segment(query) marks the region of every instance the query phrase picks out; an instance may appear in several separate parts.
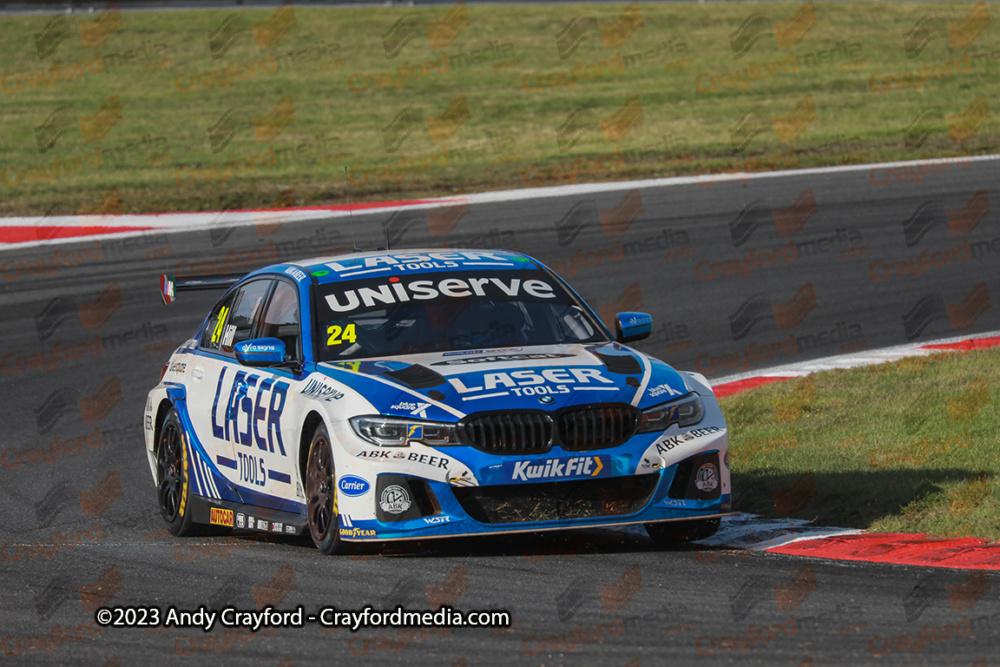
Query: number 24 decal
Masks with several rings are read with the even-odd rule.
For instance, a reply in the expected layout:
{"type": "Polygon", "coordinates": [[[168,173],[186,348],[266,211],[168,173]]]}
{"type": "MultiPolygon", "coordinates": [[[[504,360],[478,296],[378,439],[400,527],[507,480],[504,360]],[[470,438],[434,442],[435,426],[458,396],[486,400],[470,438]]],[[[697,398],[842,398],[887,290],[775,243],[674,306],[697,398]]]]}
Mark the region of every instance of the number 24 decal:
{"type": "Polygon", "coordinates": [[[326,345],[329,347],[339,345],[344,342],[356,343],[356,334],[355,323],[350,323],[345,328],[335,324],[328,326],[327,330],[328,338],[326,345]]]}

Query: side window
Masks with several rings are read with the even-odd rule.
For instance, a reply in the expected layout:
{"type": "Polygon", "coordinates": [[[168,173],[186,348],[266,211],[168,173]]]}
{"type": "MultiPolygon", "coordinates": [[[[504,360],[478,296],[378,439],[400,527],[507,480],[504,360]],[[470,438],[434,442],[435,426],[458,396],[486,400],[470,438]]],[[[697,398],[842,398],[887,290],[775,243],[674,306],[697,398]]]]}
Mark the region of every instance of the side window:
{"type": "Polygon", "coordinates": [[[216,306],[205,327],[200,343],[201,347],[216,351],[220,351],[223,331],[229,316],[234,298],[233,294],[224,301],[216,306]]]}
{"type": "Polygon", "coordinates": [[[225,353],[232,353],[233,345],[251,337],[255,318],[272,283],[267,280],[259,280],[246,284],[218,306],[209,319],[201,340],[202,347],[225,353]]]}
{"type": "Polygon", "coordinates": [[[272,337],[280,339],[285,343],[288,361],[301,361],[299,353],[300,329],[300,315],[297,289],[292,285],[284,281],[278,281],[275,290],[264,315],[261,326],[260,337],[272,337]]]}
{"type": "Polygon", "coordinates": [[[248,340],[252,337],[255,318],[259,316],[262,305],[272,284],[271,280],[259,280],[247,284],[238,292],[227,324],[223,333],[222,348],[224,352],[231,352],[235,344],[248,340]]]}

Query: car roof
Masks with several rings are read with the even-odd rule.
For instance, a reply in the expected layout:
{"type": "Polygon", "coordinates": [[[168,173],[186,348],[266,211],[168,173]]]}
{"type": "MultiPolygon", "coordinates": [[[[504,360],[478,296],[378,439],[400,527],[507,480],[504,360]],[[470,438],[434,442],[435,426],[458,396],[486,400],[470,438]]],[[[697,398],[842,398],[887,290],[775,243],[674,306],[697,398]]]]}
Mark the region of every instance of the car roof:
{"type": "Polygon", "coordinates": [[[485,271],[534,270],[541,266],[537,261],[518,252],[500,249],[483,250],[473,249],[406,249],[363,252],[342,255],[318,257],[297,261],[290,264],[301,268],[316,278],[320,284],[332,283],[345,279],[375,277],[384,272],[390,272],[392,265],[406,265],[406,274],[428,273],[453,270],[474,270],[485,271]]]}

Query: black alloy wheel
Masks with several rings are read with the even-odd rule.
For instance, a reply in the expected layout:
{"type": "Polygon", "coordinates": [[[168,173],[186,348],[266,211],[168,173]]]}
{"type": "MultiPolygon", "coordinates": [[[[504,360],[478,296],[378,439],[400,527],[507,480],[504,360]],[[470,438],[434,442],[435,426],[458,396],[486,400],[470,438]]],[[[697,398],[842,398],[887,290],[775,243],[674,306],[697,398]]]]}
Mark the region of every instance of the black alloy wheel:
{"type": "Polygon", "coordinates": [[[331,445],[327,430],[324,424],[320,424],[315,431],[310,444],[306,473],[306,491],[309,532],[316,547],[324,554],[344,553],[347,544],[339,538],[339,521],[336,491],[336,478],[333,463],[331,445]]]}
{"type": "Polygon", "coordinates": [[[156,463],[158,502],[162,516],[167,523],[171,533],[176,536],[186,536],[194,534],[194,526],[191,516],[190,505],[191,493],[187,465],[187,457],[182,435],[182,427],[176,409],[172,408],[162,424],[156,448],[156,463]]]}

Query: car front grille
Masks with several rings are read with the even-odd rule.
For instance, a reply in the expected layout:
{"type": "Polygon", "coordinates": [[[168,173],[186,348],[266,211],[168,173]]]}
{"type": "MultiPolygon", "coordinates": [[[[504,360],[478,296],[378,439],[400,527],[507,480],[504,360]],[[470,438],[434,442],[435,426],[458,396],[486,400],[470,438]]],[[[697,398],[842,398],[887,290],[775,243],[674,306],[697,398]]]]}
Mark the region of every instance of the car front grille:
{"type": "Polygon", "coordinates": [[[638,426],[640,414],[634,406],[618,403],[577,406],[554,414],[539,411],[477,413],[464,418],[459,426],[461,439],[485,453],[505,455],[541,454],[549,451],[554,444],[568,451],[587,451],[617,447],[632,437],[638,426]]]}
{"type": "Polygon", "coordinates": [[[550,450],[553,432],[553,423],[549,415],[541,412],[504,412],[502,413],[479,413],[468,417],[462,421],[459,428],[462,439],[484,452],[496,454],[524,454],[543,453],[550,450]]]}
{"type": "Polygon", "coordinates": [[[465,512],[476,521],[489,524],[515,523],[533,521],[548,521],[630,515],[640,511],[650,500],[660,477],[657,473],[644,475],[583,480],[475,487],[452,487],[452,491],[465,512]]]}
{"type": "Polygon", "coordinates": [[[631,406],[620,404],[605,404],[567,410],[559,416],[558,423],[559,445],[567,451],[587,451],[606,448],[616,447],[622,444],[634,434],[639,422],[639,412],[631,406]]]}

